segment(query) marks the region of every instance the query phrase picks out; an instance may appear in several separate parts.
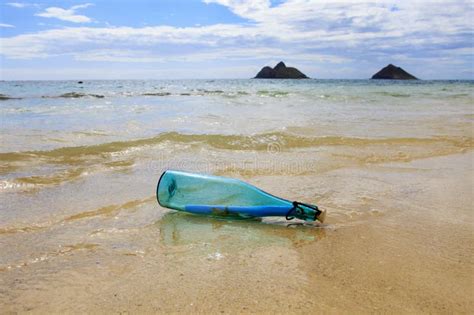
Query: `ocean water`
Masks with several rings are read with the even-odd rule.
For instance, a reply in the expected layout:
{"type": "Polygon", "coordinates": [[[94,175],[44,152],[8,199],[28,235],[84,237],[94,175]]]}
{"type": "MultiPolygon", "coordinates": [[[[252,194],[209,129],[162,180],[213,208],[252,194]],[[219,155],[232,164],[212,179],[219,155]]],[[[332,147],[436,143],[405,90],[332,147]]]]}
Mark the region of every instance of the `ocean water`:
{"type": "Polygon", "coordinates": [[[36,191],[64,184],[71,184],[76,180],[86,181],[94,176],[120,169],[136,172],[145,167],[159,175],[160,170],[168,166],[223,174],[234,169],[237,173],[288,172],[317,174],[320,169],[339,167],[333,160],[355,160],[362,163],[404,160],[456,152],[472,145],[472,106],[474,83],[467,81],[418,81],[410,82],[354,80],[231,80],[119,81],[86,81],[83,85],[73,81],[52,81],[0,82],[1,106],[1,191],[8,194],[31,190],[36,191]]]}
{"type": "MultiPolygon", "coordinates": [[[[127,276],[129,289],[138,290],[139,285],[130,279],[137,270],[145,274],[154,274],[153,267],[170,271],[177,264],[183,268],[193,268],[193,262],[200,262],[198,269],[205,274],[213,264],[226,260],[235,269],[235,256],[265,252],[268,247],[276,248],[288,259],[293,249],[329,238],[332,231],[378,220],[391,222],[407,208],[407,201],[425,192],[422,187],[427,170],[426,165],[410,166],[417,175],[408,179],[408,165],[427,159],[468,153],[473,149],[473,108],[474,82],[465,81],[279,80],[151,80],[137,81],[116,80],[112,81],[13,81],[0,81],[0,279],[0,303],[18,311],[26,304],[38,311],[71,310],[65,300],[53,300],[49,310],[44,298],[51,299],[57,290],[72,298],[87,300],[94,296],[94,288],[79,297],[74,293],[78,286],[91,286],[97,277],[112,287],[116,277],[127,276]],[[317,204],[328,210],[327,223],[289,228],[284,218],[270,218],[262,221],[236,222],[176,213],[159,207],[154,196],[157,181],[162,171],[169,168],[236,177],[252,183],[271,193],[293,200],[317,204]],[[365,173],[387,165],[400,165],[398,171],[376,180],[365,173]],[[22,291],[24,286],[44,292],[22,291]],[[88,276],[77,276],[87,270],[88,276]]],[[[462,222],[473,219],[463,203],[455,220],[462,222]]],[[[432,217],[426,208],[413,206],[410,212],[432,217]]],[[[472,187],[472,182],[462,182],[461,187],[472,187]]],[[[88,304],[84,311],[99,310],[88,304]]],[[[441,168],[429,180],[436,181],[441,168]]],[[[269,280],[260,274],[252,279],[269,280]]],[[[196,297],[196,292],[187,290],[186,294],[196,297]]],[[[180,305],[180,309],[190,311],[194,309],[180,305]]],[[[418,203],[427,205],[428,198],[418,203]]],[[[283,291],[274,296],[287,296],[283,291]]],[[[268,253],[260,257],[265,262],[268,253]]]]}

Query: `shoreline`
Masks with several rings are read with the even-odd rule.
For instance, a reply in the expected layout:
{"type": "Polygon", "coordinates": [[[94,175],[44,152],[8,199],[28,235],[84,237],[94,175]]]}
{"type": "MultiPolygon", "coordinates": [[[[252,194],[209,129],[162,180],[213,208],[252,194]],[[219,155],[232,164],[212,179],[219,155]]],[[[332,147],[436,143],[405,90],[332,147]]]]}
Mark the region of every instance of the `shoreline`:
{"type": "MultiPolygon", "coordinates": [[[[472,181],[465,182],[472,173],[473,150],[465,153],[369,167],[342,169],[324,174],[317,181],[316,186],[329,181],[335,188],[339,184],[349,185],[348,196],[339,206],[347,202],[357,207],[374,208],[361,221],[356,210],[354,220],[342,225],[334,214],[339,210],[329,208],[327,228],[287,227],[256,222],[230,222],[169,212],[157,221],[121,240],[121,235],[114,232],[108,240],[117,245],[138,238],[157,239],[148,247],[132,251],[103,247],[98,241],[107,231],[95,234],[97,244],[87,241],[52,258],[20,269],[1,272],[4,288],[9,287],[7,296],[3,292],[0,301],[5,312],[61,313],[66,312],[210,312],[287,312],[291,313],[352,311],[359,312],[468,312],[472,309],[473,249],[470,208],[472,181]],[[380,191],[367,192],[366,188],[378,183],[385,183],[380,191]],[[430,209],[434,204],[449,211],[446,216],[439,215],[436,209],[430,209]],[[357,184],[362,178],[365,185],[357,184]],[[440,192],[445,194],[435,199],[440,192]]],[[[277,188],[278,178],[260,177],[254,179],[265,187],[277,188]]],[[[306,179],[300,177],[293,180],[304,183],[306,179]]],[[[340,196],[334,194],[334,199],[341,200],[340,196]]]]}

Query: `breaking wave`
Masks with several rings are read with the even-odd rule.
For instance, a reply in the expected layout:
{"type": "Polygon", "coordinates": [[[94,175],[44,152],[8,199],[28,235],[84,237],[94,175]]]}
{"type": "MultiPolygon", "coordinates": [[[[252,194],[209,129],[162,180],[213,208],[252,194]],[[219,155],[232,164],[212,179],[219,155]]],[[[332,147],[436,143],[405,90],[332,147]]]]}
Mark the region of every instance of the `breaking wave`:
{"type": "Polygon", "coordinates": [[[176,143],[206,145],[216,149],[267,151],[270,145],[278,144],[279,147],[287,150],[292,149],[327,146],[348,146],[357,147],[373,145],[396,146],[421,146],[431,144],[443,144],[461,148],[473,148],[473,139],[468,137],[443,137],[421,138],[364,138],[335,136],[309,137],[283,132],[270,132],[251,135],[196,134],[188,134],[176,132],[166,132],[153,137],[126,141],[118,141],[86,146],[63,147],[52,150],[13,152],[0,153],[0,159],[4,162],[12,162],[42,159],[51,163],[64,164],[74,164],[78,161],[96,156],[101,157],[105,154],[120,152],[147,146],[151,146],[167,142],[176,143]]]}

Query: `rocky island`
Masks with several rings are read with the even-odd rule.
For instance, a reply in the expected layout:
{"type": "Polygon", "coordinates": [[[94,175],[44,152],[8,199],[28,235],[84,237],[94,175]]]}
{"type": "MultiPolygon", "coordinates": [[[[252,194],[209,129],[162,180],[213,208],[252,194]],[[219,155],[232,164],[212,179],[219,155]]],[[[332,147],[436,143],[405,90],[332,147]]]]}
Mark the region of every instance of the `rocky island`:
{"type": "Polygon", "coordinates": [[[417,78],[399,67],[397,67],[391,64],[389,64],[378,72],[372,76],[372,79],[380,79],[399,80],[418,80],[417,78]]]}
{"type": "Polygon", "coordinates": [[[308,77],[297,69],[293,67],[288,67],[281,61],[273,68],[267,66],[263,67],[260,71],[254,78],[261,79],[307,79],[308,77]]]}

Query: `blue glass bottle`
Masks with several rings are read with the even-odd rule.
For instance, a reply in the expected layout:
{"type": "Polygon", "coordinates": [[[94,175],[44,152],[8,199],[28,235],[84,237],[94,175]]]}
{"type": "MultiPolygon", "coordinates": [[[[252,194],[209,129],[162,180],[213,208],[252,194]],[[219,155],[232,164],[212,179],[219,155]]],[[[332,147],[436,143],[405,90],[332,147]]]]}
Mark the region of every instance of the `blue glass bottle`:
{"type": "Polygon", "coordinates": [[[296,218],[308,221],[324,221],[325,212],[318,210],[318,206],[289,201],[269,194],[251,185],[236,179],[214,176],[197,174],[171,170],[167,170],[161,176],[157,186],[157,199],[159,204],[164,207],[192,213],[219,216],[246,218],[272,216],[283,216],[289,219],[296,218]]]}

